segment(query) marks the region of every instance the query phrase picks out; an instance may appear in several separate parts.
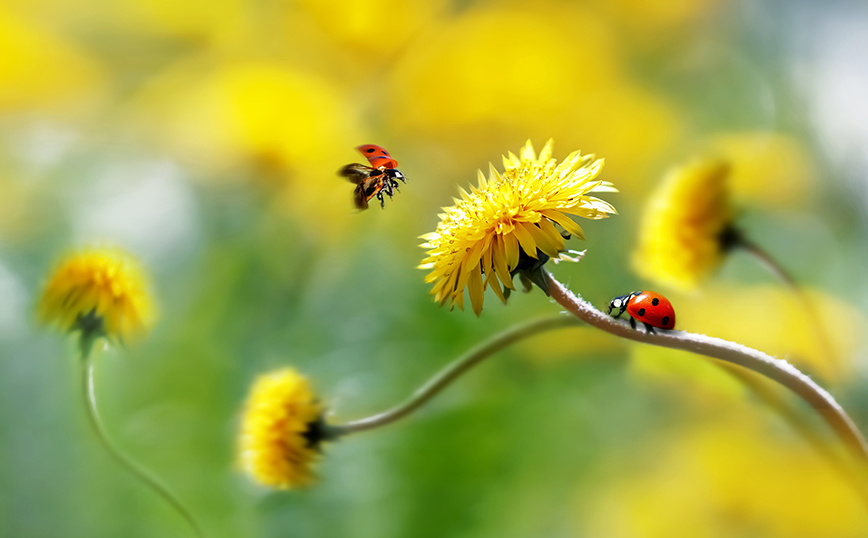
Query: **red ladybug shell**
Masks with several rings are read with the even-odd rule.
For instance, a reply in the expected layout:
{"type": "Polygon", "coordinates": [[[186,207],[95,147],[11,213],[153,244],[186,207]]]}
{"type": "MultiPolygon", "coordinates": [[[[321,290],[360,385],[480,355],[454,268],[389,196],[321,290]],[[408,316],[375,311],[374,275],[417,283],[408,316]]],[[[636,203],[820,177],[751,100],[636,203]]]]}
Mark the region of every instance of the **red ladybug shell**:
{"type": "Polygon", "coordinates": [[[373,168],[381,168],[392,169],[397,168],[398,164],[390,155],[387,151],[379,146],[370,144],[368,145],[362,145],[355,148],[359,151],[366,157],[373,168]]]}
{"type": "Polygon", "coordinates": [[[644,291],[639,294],[630,298],[627,307],[627,312],[638,321],[646,323],[654,327],[664,329],[673,329],[675,325],[675,314],[674,309],[668,299],[659,294],[649,291],[644,291]]]}

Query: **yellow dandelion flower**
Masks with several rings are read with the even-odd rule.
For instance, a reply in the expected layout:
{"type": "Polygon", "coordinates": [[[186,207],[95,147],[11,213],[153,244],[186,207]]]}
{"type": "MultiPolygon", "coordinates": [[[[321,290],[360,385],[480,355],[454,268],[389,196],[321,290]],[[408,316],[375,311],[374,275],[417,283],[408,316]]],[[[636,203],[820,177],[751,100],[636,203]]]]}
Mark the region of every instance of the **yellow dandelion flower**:
{"type": "Polygon", "coordinates": [[[518,157],[511,153],[503,159],[505,170],[501,175],[491,164],[488,178],[478,171],[479,188],[471,187],[471,193],[461,190],[461,199],[455,199],[455,205],[445,208],[435,232],[422,236],[428,256],[418,268],[433,270],[424,279],[434,285],[431,293],[442,306],[446,302],[463,309],[464,289],[468,288],[473,310],[478,316],[481,311],[484,291],[489,285],[504,304],[510,289],[514,289],[512,279],[515,273],[522,272],[540,286],[545,284],[532,277],[549,258],[558,258],[565,250],[564,233],[584,237],[582,228],[567,215],[573,215],[589,219],[601,219],[616,211],[609,203],[587,194],[591,192],[617,192],[610,183],[596,179],[603,166],[603,160],[574,151],[561,164],[551,157],[553,141],[549,140],[537,157],[530,140],[522,149],[518,157]]]}
{"type": "Polygon", "coordinates": [[[721,263],[724,252],[734,238],[732,224],[734,217],[726,184],[730,168],[726,162],[713,160],[696,160],[688,165],[672,170],[649,200],[641,220],[639,244],[634,260],[635,269],[647,279],[685,289],[692,289],[721,263]]]}
{"type": "Polygon", "coordinates": [[[46,323],[55,324],[65,330],[72,331],[76,330],[123,341],[129,341],[140,335],[151,325],[153,318],[152,300],[146,289],[144,276],[136,261],[121,251],[113,249],[92,249],[72,254],[61,262],[46,285],[39,306],[39,316],[46,323]]]}
{"type": "Polygon", "coordinates": [[[313,480],[312,464],[318,459],[324,424],[322,418],[324,410],[306,378],[291,368],[287,368],[258,377],[252,388],[243,413],[239,446],[241,465],[252,478],[264,485],[281,489],[290,489],[309,485],[313,480]]]}

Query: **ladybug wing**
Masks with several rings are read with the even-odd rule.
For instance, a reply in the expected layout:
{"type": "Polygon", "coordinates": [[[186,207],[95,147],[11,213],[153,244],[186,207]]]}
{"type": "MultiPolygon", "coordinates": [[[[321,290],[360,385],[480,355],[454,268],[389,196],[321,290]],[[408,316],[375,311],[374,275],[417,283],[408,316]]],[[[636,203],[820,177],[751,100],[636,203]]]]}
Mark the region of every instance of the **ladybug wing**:
{"type": "Polygon", "coordinates": [[[377,172],[373,168],[360,164],[354,163],[345,166],[337,172],[338,174],[346,178],[351,182],[357,185],[361,184],[363,182],[374,173],[377,172]]]}
{"type": "Polygon", "coordinates": [[[675,325],[675,315],[674,310],[670,302],[664,297],[653,292],[645,292],[635,297],[628,305],[628,313],[639,321],[646,323],[654,327],[665,329],[672,329],[675,325]]]}
{"type": "Polygon", "coordinates": [[[368,200],[364,193],[364,188],[362,184],[358,184],[354,190],[353,194],[353,198],[354,206],[357,208],[355,209],[364,210],[368,208],[368,200]]]}
{"type": "Polygon", "coordinates": [[[372,167],[377,168],[381,168],[392,169],[397,168],[398,164],[384,148],[376,145],[369,144],[358,146],[356,149],[362,153],[368,160],[372,167]]]}

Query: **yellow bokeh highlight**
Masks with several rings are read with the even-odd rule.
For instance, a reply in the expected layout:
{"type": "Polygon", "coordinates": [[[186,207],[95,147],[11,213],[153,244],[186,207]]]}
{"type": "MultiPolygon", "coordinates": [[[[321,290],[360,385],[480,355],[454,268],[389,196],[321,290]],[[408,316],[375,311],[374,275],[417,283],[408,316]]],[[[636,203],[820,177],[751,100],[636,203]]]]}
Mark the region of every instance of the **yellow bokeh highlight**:
{"type": "Polygon", "coordinates": [[[393,90],[396,94],[395,119],[402,124],[432,127],[465,123],[502,117],[534,118],[541,113],[552,113],[562,108],[561,97],[574,92],[597,89],[615,77],[621,62],[615,44],[598,22],[584,18],[575,18],[576,27],[548,19],[540,13],[518,10],[484,10],[467,14],[433,31],[419,46],[409,51],[395,73],[393,90]],[[582,54],[591,49],[594,54],[582,54]]]}
{"type": "Polygon", "coordinates": [[[576,101],[569,122],[559,127],[567,133],[567,139],[577,139],[574,143],[582,147],[593,147],[598,152],[607,156],[607,167],[613,181],[620,185],[624,196],[643,199],[647,196],[649,180],[682,136],[682,120],[676,106],[663,97],[638,84],[624,82],[591,95],[587,95],[576,101]]]}
{"type": "Polygon", "coordinates": [[[731,165],[731,175],[729,181],[732,194],[737,199],[764,207],[790,207],[798,204],[806,198],[813,183],[816,179],[816,168],[809,149],[798,139],[781,133],[771,132],[736,132],[719,134],[709,141],[710,150],[726,159],[731,165]]]}
{"type": "Polygon", "coordinates": [[[20,18],[0,9],[0,81],[0,109],[26,109],[70,105],[81,99],[91,97],[103,87],[104,74],[100,64],[81,47],[55,33],[33,22],[20,18]]]}
{"type": "Polygon", "coordinates": [[[580,535],[620,538],[729,538],[735,536],[761,536],[765,538],[854,538],[868,534],[868,518],[863,501],[848,482],[822,457],[794,437],[772,435],[750,407],[733,405],[728,415],[678,432],[668,432],[659,439],[643,443],[647,458],[653,458],[653,463],[640,469],[608,468],[617,478],[608,480],[588,498],[582,497],[580,535]]]}
{"type": "Polygon", "coordinates": [[[479,157],[528,137],[554,137],[564,144],[586,150],[591,148],[610,157],[616,179],[629,185],[641,182],[650,165],[677,139],[682,125],[676,109],[659,95],[631,80],[625,72],[623,50],[603,19],[586,9],[544,3],[530,7],[484,7],[473,9],[433,29],[413,43],[389,77],[390,107],[383,111],[396,131],[436,142],[449,150],[448,165],[479,166],[479,157]]]}
{"type": "MultiPolygon", "coordinates": [[[[383,58],[375,56],[399,52],[413,36],[431,25],[443,14],[447,3],[442,0],[297,0],[292,4],[303,12],[308,14],[316,24],[332,41],[358,54],[363,54],[374,72],[380,70],[383,58]]],[[[297,16],[294,12],[289,16],[297,16]]]]}
{"type": "Polygon", "coordinates": [[[159,109],[162,129],[158,134],[175,147],[181,157],[216,168],[238,167],[247,164],[280,170],[309,168],[328,159],[335,151],[334,144],[350,144],[354,121],[345,105],[345,98],[336,86],[323,78],[274,63],[252,62],[231,63],[210,69],[203,65],[183,62],[164,73],[142,92],[139,103],[144,110],[159,109]]]}
{"type": "Polygon", "coordinates": [[[303,220],[316,219],[324,235],[333,236],[339,230],[352,224],[346,219],[352,216],[352,186],[336,174],[340,166],[363,158],[351,149],[358,144],[372,141],[364,138],[340,88],[326,78],[276,63],[252,62],[228,63],[212,69],[208,61],[182,62],[166,71],[141,92],[137,99],[137,109],[147,113],[138,115],[137,122],[156,143],[162,145],[182,162],[203,172],[209,181],[248,181],[252,171],[278,194],[270,199],[274,206],[303,220]]]}

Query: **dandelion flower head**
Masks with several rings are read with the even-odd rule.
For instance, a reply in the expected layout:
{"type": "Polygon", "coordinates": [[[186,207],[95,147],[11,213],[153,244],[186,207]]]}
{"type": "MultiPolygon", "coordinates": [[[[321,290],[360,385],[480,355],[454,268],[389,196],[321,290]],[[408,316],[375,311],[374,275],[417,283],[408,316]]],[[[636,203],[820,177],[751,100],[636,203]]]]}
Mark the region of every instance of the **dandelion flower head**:
{"type": "Polygon", "coordinates": [[[435,232],[422,236],[428,256],[419,267],[431,270],[425,281],[433,284],[432,294],[441,305],[448,303],[463,309],[464,289],[468,290],[474,313],[480,315],[485,289],[490,286],[504,303],[507,291],[514,289],[512,279],[521,262],[534,261],[540,264],[550,258],[558,258],[565,250],[563,232],[584,238],[583,230],[569,215],[590,219],[601,219],[616,211],[609,203],[588,195],[592,192],[617,192],[611,184],[597,179],[603,165],[603,160],[575,151],[559,163],[552,156],[552,143],[551,139],[537,156],[529,140],[516,157],[512,152],[503,159],[505,171],[501,174],[491,164],[488,177],[478,171],[478,187],[471,187],[471,193],[461,190],[461,199],[455,199],[455,205],[445,208],[435,232]]]}
{"type": "Polygon", "coordinates": [[[240,461],[243,469],[255,480],[264,485],[280,489],[290,489],[309,485],[314,479],[312,465],[319,457],[323,407],[318,401],[307,379],[291,368],[287,368],[261,376],[254,382],[243,413],[239,443],[240,461]]]}
{"type": "Polygon", "coordinates": [[[730,168],[727,162],[716,160],[696,160],[688,165],[672,170],[649,199],[640,222],[639,243],[633,265],[640,274],[650,280],[688,290],[693,288],[720,264],[728,242],[728,232],[732,231],[733,212],[727,190],[727,180],[730,168]]]}
{"type": "Polygon", "coordinates": [[[127,341],[139,336],[151,325],[153,318],[152,300],[146,289],[144,274],[135,260],[119,250],[103,248],[85,250],[72,254],[60,262],[46,285],[39,306],[39,316],[44,322],[57,325],[65,330],[95,331],[98,336],[127,341]]]}

